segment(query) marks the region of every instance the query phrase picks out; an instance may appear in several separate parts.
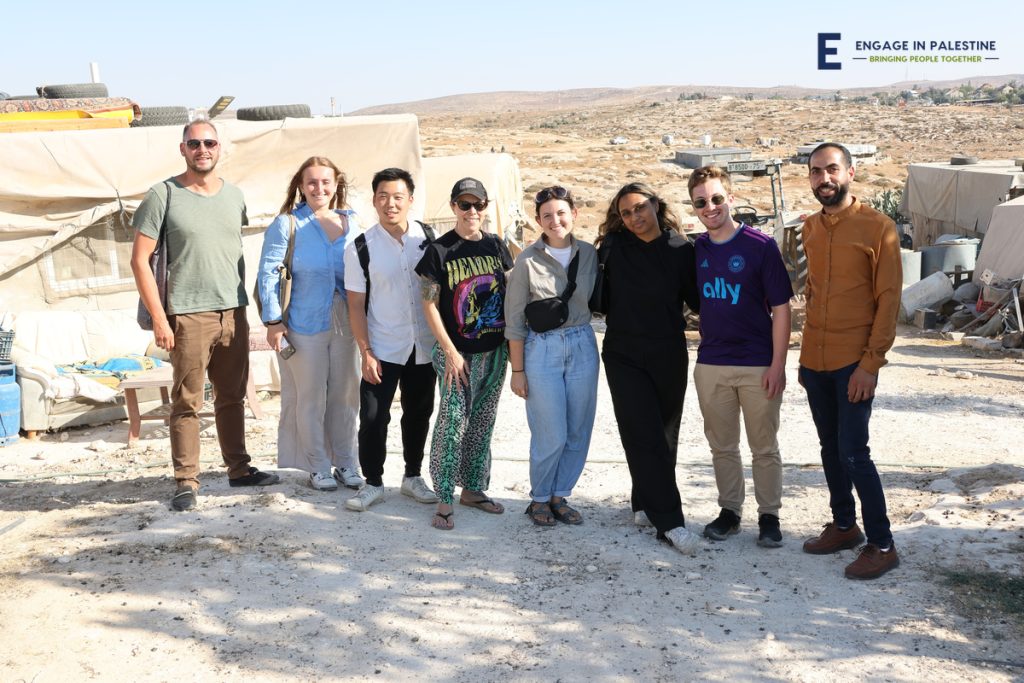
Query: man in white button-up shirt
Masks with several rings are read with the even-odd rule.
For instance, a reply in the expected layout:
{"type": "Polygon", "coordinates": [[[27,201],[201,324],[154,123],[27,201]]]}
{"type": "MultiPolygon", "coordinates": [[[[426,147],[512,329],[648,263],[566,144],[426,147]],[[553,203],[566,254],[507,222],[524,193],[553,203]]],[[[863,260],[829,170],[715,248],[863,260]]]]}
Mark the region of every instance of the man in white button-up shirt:
{"type": "Polygon", "coordinates": [[[351,243],[345,251],[345,286],[348,293],[350,321],[361,356],[359,459],[367,484],[356,496],[346,501],[346,508],[362,512],[384,497],[383,476],[390,408],[397,387],[401,388],[402,419],[401,423],[405,469],[401,492],[422,503],[436,503],[437,497],[421,476],[421,465],[433,407],[436,378],[431,362],[431,351],[434,340],[425,320],[420,300],[420,281],[414,270],[421,257],[427,237],[420,223],[407,219],[413,201],[414,183],[410,174],[403,169],[389,168],[375,174],[372,185],[379,223],[365,232],[365,243],[351,243]],[[364,271],[359,249],[365,249],[362,261],[369,260],[364,271]]]}

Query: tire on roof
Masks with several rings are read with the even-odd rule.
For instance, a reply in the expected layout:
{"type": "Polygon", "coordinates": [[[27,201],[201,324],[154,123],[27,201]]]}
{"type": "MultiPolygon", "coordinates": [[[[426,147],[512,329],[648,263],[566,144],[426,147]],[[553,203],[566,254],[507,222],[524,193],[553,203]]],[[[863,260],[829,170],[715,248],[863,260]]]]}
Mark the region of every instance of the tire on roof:
{"type": "Polygon", "coordinates": [[[105,98],[109,96],[108,90],[106,85],[102,83],[82,83],[78,84],[69,84],[47,85],[39,86],[37,90],[40,96],[44,98],[56,99],[79,98],[105,98]]]}
{"type": "Polygon", "coordinates": [[[311,113],[309,105],[303,104],[291,104],[289,105],[272,105],[242,108],[237,110],[237,119],[251,121],[263,121],[280,120],[286,118],[311,118],[311,113]]]}
{"type": "Polygon", "coordinates": [[[164,126],[171,125],[182,126],[189,122],[189,112],[187,107],[181,106],[162,106],[158,107],[140,107],[140,118],[131,122],[131,127],[141,127],[164,126]]]}
{"type": "Polygon", "coordinates": [[[978,163],[978,158],[974,156],[964,155],[955,155],[950,158],[950,165],[973,165],[978,163]]]}

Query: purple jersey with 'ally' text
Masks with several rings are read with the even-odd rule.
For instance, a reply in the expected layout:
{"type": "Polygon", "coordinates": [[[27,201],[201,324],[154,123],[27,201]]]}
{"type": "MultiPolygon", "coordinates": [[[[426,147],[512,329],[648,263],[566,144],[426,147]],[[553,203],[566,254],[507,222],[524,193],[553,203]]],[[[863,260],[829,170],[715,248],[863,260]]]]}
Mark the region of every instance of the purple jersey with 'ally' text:
{"type": "Polygon", "coordinates": [[[771,307],[786,304],[793,295],[792,286],[775,239],[742,224],[732,238],[723,243],[714,243],[705,232],[695,240],[698,290],[700,294],[700,341],[697,362],[702,364],[768,367],[772,358],[771,307]]]}

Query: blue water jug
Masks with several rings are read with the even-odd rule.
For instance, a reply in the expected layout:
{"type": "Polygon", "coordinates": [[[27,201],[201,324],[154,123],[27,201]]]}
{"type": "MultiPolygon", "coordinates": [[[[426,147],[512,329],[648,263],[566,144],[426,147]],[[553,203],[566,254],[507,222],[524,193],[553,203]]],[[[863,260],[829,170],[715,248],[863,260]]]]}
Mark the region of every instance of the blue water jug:
{"type": "Polygon", "coordinates": [[[0,447],[8,445],[17,441],[19,437],[21,408],[20,387],[16,381],[16,367],[14,363],[8,362],[0,362],[0,447]]]}

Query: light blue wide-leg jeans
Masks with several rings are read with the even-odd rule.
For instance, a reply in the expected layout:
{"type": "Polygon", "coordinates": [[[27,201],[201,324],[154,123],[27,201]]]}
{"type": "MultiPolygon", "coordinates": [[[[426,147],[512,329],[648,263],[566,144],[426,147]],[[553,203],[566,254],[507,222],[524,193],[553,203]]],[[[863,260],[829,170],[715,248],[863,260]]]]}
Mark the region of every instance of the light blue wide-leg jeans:
{"type": "Polygon", "coordinates": [[[590,324],[558,329],[538,334],[531,332],[525,342],[524,367],[528,384],[526,411],[531,434],[530,461],[531,497],[533,501],[546,502],[553,497],[568,497],[579,479],[588,453],[596,411],[599,358],[595,335],[590,324]]]}

